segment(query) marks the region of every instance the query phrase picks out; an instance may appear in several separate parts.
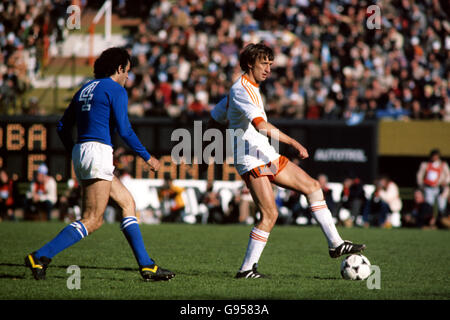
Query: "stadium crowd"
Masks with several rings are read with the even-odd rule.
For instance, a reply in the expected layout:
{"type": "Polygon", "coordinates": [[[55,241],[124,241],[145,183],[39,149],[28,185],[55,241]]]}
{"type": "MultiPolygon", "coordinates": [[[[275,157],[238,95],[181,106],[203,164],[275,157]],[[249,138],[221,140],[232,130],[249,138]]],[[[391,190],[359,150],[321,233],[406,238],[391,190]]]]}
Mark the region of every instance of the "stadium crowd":
{"type": "Polygon", "coordinates": [[[27,101],[23,101],[24,93],[32,87],[32,82],[39,74],[43,63],[50,61],[46,50],[51,44],[62,41],[66,9],[70,2],[61,0],[51,1],[29,0],[19,0],[15,1],[1,0],[0,5],[0,114],[26,114],[35,115],[40,113],[35,97],[27,101]]]}
{"type": "MultiPolygon", "coordinates": [[[[391,0],[381,1],[331,0],[318,1],[298,0],[275,1],[271,0],[232,1],[186,0],[176,2],[164,0],[160,1],[114,1],[114,12],[119,12],[121,16],[139,16],[142,21],[129,37],[129,49],[132,55],[134,67],[127,84],[130,114],[137,116],[160,116],[197,118],[203,116],[225,95],[233,80],[239,74],[238,57],[239,51],[246,43],[264,41],[275,48],[276,59],[273,70],[275,75],[261,86],[266,102],[268,116],[306,119],[345,120],[355,124],[364,119],[442,119],[450,122],[450,27],[447,2],[436,0],[414,1],[391,0]],[[381,24],[373,28],[367,24],[372,17],[367,9],[372,3],[380,7],[381,24]]],[[[2,1],[0,5],[0,107],[2,112],[17,103],[17,98],[31,85],[31,80],[38,72],[43,59],[43,46],[62,40],[66,6],[72,1],[2,1]]],[[[100,6],[104,1],[82,1],[83,10],[100,6]]],[[[25,109],[17,112],[36,113],[36,109],[27,104],[25,109]]]]}
{"type": "Polygon", "coordinates": [[[192,117],[201,116],[223,97],[240,71],[237,61],[240,48],[249,42],[265,41],[275,49],[274,75],[260,87],[265,96],[268,117],[276,117],[337,120],[343,119],[355,124],[364,119],[392,118],[397,119],[450,119],[449,91],[450,87],[450,26],[441,1],[425,1],[421,3],[409,1],[385,1],[378,3],[382,12],[380,29],[370,29],[366,26],[368,1],[181,1],[174,5],[168,1],[159,1],[141,9],[143,21],[131,42],[130,50],[135,60],[134,76],[128,83],[131,112],[140,116],[165,115],[175,117],[186,113],[192,117]]]}

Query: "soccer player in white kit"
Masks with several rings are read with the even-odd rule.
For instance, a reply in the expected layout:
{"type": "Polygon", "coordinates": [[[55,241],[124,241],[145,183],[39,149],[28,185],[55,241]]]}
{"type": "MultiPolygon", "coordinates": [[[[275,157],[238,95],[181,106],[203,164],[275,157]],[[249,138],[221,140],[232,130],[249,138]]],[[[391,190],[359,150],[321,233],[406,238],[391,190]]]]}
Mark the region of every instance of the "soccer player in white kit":
{"type": "Polygon", "coordinates": [[[271,183],[305,194],[308,200],[313,215],[320,226],[328,242],[329,254],[333,259],[345,254],[356,253],[365,249],[365,245],[342,240],[333,222],[331,213],[326,204],[319,182],[311,177],[299,167],[277,152],[269,142],[268,136],[297,149],[300,159],[308,159],[308,151],[298,142],[282,132],[268,122],[258,85],[269,77],[274,56],[271,48],[262,43],[247,45],[240,54],[240,66],[244,73],[233,85],[227,98],[222,99],[211,112],[212,119],[221,124],[228,123],[228,128],[235,130],[234,137],[234,163],[237,170],[247,185],[255,202],[261,214],[261,220],[252,228],[244,260],[235,278],[260,278],[265,276],[257,271],[258,262],[269,236],[278,216],[278,212],[271,183]]]}

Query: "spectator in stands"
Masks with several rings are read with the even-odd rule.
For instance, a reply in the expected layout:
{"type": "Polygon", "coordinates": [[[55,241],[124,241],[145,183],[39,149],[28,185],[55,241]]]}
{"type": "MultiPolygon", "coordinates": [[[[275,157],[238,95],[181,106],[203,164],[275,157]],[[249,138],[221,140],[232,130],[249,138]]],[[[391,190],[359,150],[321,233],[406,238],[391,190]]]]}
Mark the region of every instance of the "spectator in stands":
{"type": "Polygon", "coordinates": [[[126,151],[124,147],[119,147],[114,151],[113,156],[113,163],[116,169],[114,173],[119,178],[123,175],[121,174],[126,174],[132,171],[132,162],[134,158],[132,155],[130,155],[126,154],[126,151]]]}
{"type": "Polygon", "coordinates": [[[339,108],[336,103],[337,102],[330,97],[325,100],[324,111],[323,109],[322,119],[327,120],[339,120],[340,118],[340,112],[339,108]]]}
{"type": "Polygon", "coordinates": [[[366,200],[365,194],[361,180],[357,177],[351,177],[344,179],[343,185],[343,189],[341,193],[341,200],[338,212],[343,208],[350,212],[350,217],[348,217],[342,221],[346,226],[351,227],[356,221],[358,216],[362,213],[366,200]]]}
{"type": "Polygon", "coordinates": [[[72,222],[81,219],[81,187],[76,179],[70,179],[67,183],[68,186],[66,191],[61,195],[58,202],[59,214],[59,220],[66,222],[72,222]]]}
{"type": "Polygon", "coordinates": [[[240,213],[240,205],[241,203],[240,192],[234,192],[233,195],[228,205],[228,210],[225,214],[225,223],[239,223],[240,213]]]}
{"type": "Polygon", "coordinates": [[[4,74],[1,80],[0,87],[0,114],[8,114],[12,111],[16,109],[16,92],[15,88],[14,77],[10,77],[6,74],[4,74]]]}
{"type": "Polygon", "coordinates": [[[445,215],[449,195],[450,173],[449,165],[441,159],[441,155],[439,149],[433,149],[430,153],[429,159],[421,163],[417,175],[417,185],[424,190],[425,200],[433,207],[437,201],[439,216],[445,215]]]}
{"type": "MultiPolygon", "coordinates": [[[[387,2],[382,5],[382,29],[365,29],[367,4],[362,2],[330,0],[318,2],[310,1],[192,1],[184,2],[156,1],[140,1],[139,5],[124,1],[113,2],[113,12],[119,12],[121,17],[136,16],[141,20],[131,36],[129,45],[135,67],[127,88],[135,88],[135,108],[129,111],[146,116],[160,116],[179,117],[178,112],[167,113],[167,106],[174,106],[175,99],[180,93],[185,97],[183,113],[188,113],[197,118],[203,110],[216,103],[216,96],[197,97],[202,92],[212,93],[214,85],[228,87],[236,77],[238,52],[246,43],[263,41],[281,44],[273,70],[277,83],[268,81],[260,87],[267,101],[272,101],[273,111],[279,116],[303,118],[347,119],[351,124],[378,116],[400,118],[447,118],[448,91],[446,82],[439,79],[448,79],[449,17],[442,0],[415,3],[411,6],[408,1],[387,2]],[[175,92],[175,87],[183,87],[182,92],[175,92]],[[388,96],[394,91],[393,100],[388,96]]],[[[0,65],[9,66],[11,71],[0,70],[1,77],[6,74],[25,84],[36,77],[36,73],[49,60],[43,44],[56,45],[64,35],[65,2],[46,2],[31,0],[1,2],[0,15],[0,65]]],[[[0,99],[0,104],[11,106],[17,100],[4,95],[0,99]]],[[[83,7],[83,12],[97,7],[95,1],[83,7]]]]}
{"type": "Polygon", "coordinates": [[[327,205],[333,216],[336,216],[336,204],[334,200],[332,195],[332,191],[328,186],[328,179],[327,175],[323,174],[319,174],[317,178],[318,182],[319,182],[323,192],[325,199],[327,205]]]}
{"type": "Polygon", "coordinates": [[[382,175],[375,183],[376,187],[371,199],[367,201],[363,211],[363,219],[365,227],[374,226],[378,226],[387,228],[391,228],[390,222],[387,220],[389,213],[400,212],[402,208],[402,201],[399,194],[399,189],[395,182],[394,182],[386,175],[382,175]]]}
{"type": "Polygon", "coordinates": [[[5,169],[1,168],[0,171],[0,222],[3,220],[15,220],[14,209],[14,185],[13,181],[9,176],[5,169]]]}
{"type": "Polygon", "coordinates": [[[411,212],[403,215],[402,220],[402,225],[406,227],[432,228],[435,228],[435,219],[433,213],[433,209],[431,205],[425,201],[424,192],[420,189],[416,189],[414,192],[414,204],[413,208],[411,212]]]}
{"type": "Polygon", "coordinates": [[[50,45],[56,45],[63,40],[67,4],[62,1],[45,2],[34,0],[26,1],[21,0],[17,1],[1,1],[0,6],[0,78],[3,83],[0,87],[0,104],[0,109],[7,109],[9,113],[21,114],[21,109],[17,105],[19,98],[23,98],[23,94],[30,88],[40,70],[41,66],[48,63],[50,45]],[[7,70],[3,69],[6,65],[7,70]]]}
{"type": "MultiPolygon", "coordinates": [[[[364,119],[374,119],[377,115],[399,118],[408,117],[413,101],[418,101],[421,112],[411,112],[412,117],[443,117],[444,102],[449,93],[438,79],[445,78],[443,71],[446,60],[444,44],[448,31],[441,22],[449,18],[434,5],[414,4],[415,10],[405,9],[403,1],[399,6],[384,5],[383,23],[386,27],[385,32],[354,27],[365,23],[366,6],[353,1],[341,5],[338,1],[333,0],[320,3],[310,2],[302,3],[300,8],[294,3],[275,3],[264,1],[250,4],[239,2],[214,2],[202,7],[200,3],[185,3],[179,7],[162,2],[147,3],[152,19],[145,20],[146,28],[155,35],[143,37],[151,49],[149,60],[153,59],[153,52],[157,52],[158,70],[152,77],[152,83],[158,83],[158,73],[164,71],[173,88],[176,81],[180,81],[186,90],[185,112],[191,112],[192,116],[198,117],[204,108],[217,102],[212,95],[205,100],[198,100],[198,93],[204,91],[211,93],[216,85],[228,87],[235,77],[236,63],[239,50],[246,42],[258,42],[263,36],[268,43],[282,42],[273,71],[281,81],[274,83],[269,81],[260,87],[271,107],[271,117],[293,115],[297,118],[305,118],[348,119],[350,123],[356,123],[364,119]],[[425,85],[430,85],[432,89],[417,90],[425,85]],[[275,27],[279,32],[266,36],[275,27]],[[311,13],[325,12],[320,18],[311,13]],[[421,37],[420,33],[429,32],[428,37],[421,37]],[[298,111],[292,109],[292,104],[298,104],[298,111]],[[390,101],[389,92],[396,93],[390,101]],[[295,85],[293,79],[302,79],[295,85]],[[180,68],[170,68],[171,64],[180,68]]],[[[140,41],[145,28],[141,25],[135,42],[140,41]]]]}
{"type": "Polygon", "coordinates": [[[35,179],[30,186],[30,190],[27,194],[27,198],[26,202],[25,211],[26,216],[33,215],[36,219],[36,215],[40,213],[41,210],[46,213],[45,219],[50,222],[51,218],[51,213],[53,208],[57,201],[57,185],[55,180],[52,176],[48,175],[48,168],[45,164],[41,164],[38,168],[35,179]]]}
{"type": "Polygon", "coordinates": [[[205,193],[200,197],[199,202],[205,204],[208,210],[208,223],[224,223],[224,213],[222,208],[220,196],[218,192],[213,191],[213,185],[212,181],[208,181],[207,185],[207,189],[205,193]]]}
{"type": "Polygon", "coordinates": [[[164,184],[159,191],[159,196],[163,213],[162,222],[180,222],[185,205],[182,195],[184,188],[180,187],[174,185],[172,179],[166,179],[164,184]]]}
{"type": "Polygon", "coordinates": [[[248,189],[244,183],[243,187],[238,190],[234,193],[233,197],[230,202],[226,221],[230,223],[237,222],[243,224],[250,224],[254,223],[255,219],[255,206],[253,200],[248,189]]]}
{"type": "Polygon", "coordinates": [[[311,212],[309,211],[307,207],[303,207],[300,201],[301,194],[297,192],[290,190],[288,190],[289,194],[284,206],[290,209],[292,214],[292,219],[293,221],[297,221],[300,216],[305,222],[304,224],[310,223],[312,218],[311,212]]]}

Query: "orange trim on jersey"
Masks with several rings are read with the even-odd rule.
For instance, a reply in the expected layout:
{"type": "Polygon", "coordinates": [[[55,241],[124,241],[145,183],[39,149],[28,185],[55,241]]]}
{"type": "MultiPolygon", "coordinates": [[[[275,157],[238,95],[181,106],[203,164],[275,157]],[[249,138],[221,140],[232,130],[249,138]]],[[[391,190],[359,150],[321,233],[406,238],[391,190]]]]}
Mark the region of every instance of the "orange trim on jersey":
{"type": "Polygon", "coordinates": [[[260,123],[266,121],[261,117],[257,117],[252,120],[252,125],[256,128],[260,123]]]}
{"type": "Polygon", "coordinates": [[[275,180],[273,179],[285,168],[289,161],[285,156],[281,156],[273,162],[270,162],[264,165],[259,166],[248,171],[244,173],[241,177],[245,182],[249,187],[250,177],[257,178],[264,176],[267,176],[271,182],[275,180]]]}
{"type": "Polygon", "coordinates": [[[256,102],[255,103],[258,107],[259,105],[259,101],[258,96],[255,92],[253,87],[249,85],[246,86],[247,88],[252,94],[256,102]]]}
{"type": "Polygon", "coordinates": [[[244,74],[242,77],[244,78],[250,83],[254,86],[258,88],[259,86],[260,85],[252,81],[244,74]]]}
{"type": "Polygon", "coordinates": [[[257,97],[253,96],[256,94],[254,92],[250,92],[251,90],[251,88],[246,86],[244,83],[244,77],[242,77],[241,80],[241,84],[245,90],[246,90],[255,106],[258,106],[258,101],[257,97]]]}

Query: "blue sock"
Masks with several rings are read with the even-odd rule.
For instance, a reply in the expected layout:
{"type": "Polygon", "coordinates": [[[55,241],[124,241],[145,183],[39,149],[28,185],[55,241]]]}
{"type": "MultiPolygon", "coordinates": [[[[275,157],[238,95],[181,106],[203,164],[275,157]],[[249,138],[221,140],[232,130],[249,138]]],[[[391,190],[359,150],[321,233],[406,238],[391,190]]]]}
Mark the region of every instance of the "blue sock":
{"type": "Polygon", "coordinates": [[[35,253],[36,258],[39,258],[43,256],[50,258],[50,259],[63,250],[71,246],[79,241],[88,235],[88,232],[82,222],[76,221],[67,226],[52,240],[46,244],[35,253]]]}
{"type": "Polygon", "coordinates": [[[139,266],[147,266],[151,265],[155,263],[149,256],[145,248],[143,240],[138,223],[136,217],[127,217],[122,220],[121,224],[121,228],[132,249],[139,266]]]}

